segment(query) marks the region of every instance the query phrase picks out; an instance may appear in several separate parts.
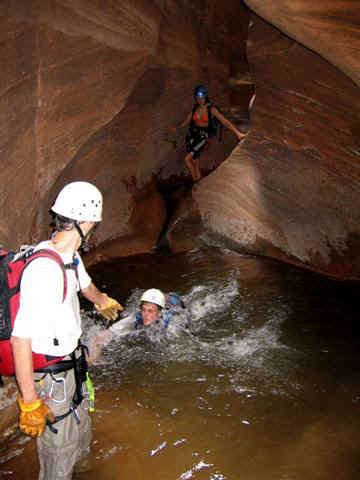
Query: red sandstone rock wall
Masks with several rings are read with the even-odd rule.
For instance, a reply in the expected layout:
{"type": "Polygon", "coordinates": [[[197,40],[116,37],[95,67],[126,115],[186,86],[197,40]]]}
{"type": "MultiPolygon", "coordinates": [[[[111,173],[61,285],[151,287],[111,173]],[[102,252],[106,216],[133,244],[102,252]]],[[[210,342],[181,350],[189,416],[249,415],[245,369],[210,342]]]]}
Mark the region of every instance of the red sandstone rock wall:
{"type": "MultiPolygon", "coordinates": [[[[140,198],[157,176],[184,175],[182,135],[178,137],[179,149],[175,151],[172,144],[165,139],[165,132],[169,124],[179,123],[191,108],[193,85],[201,81],[207,82],[220,103],[226,107],[228,100],[229,55],[240,24],[247,24],[247,16],[242,20],[243,6],[232,0],[225,0],[220,7],[214,0],[194,3],[190,1],[161,0],[150,2],[143,0],[94,2],[89,0],[3,0],[0,6],[1,107],[0,112],[1,179],[0,204],[2,214],[0,220],[0,244],[13,245],[38,239],[46,233],[47,211],[56,192],[67,182],[81,179],[94,182],[105,194],[105,219],[97,237],[99,242],[119,237],[136,237],[135,243],[148,250],[153,247],[164,221],[164,206],[160,215],[145,228],[135,222],[140,198]],[[152,230],[146,243],[141,237],[145,231],[152,230]],[[231,13],[239,19],[236,25],[231,13]]],[[[217,164],[229,154],[235,142],[233,138],[228,137],[208,160],[208,169],[217,164]]],[[[144,222],[153,210],[158,211],[159,198],[152,195],[141,207],[144,222]]]]}
{"type": "MultiPolygon", "coordinates": [[[[0,110],[1,190],[0,244],[12,245],[38,239],[46,233],[47,210],[56,192],[67,182],[80,179],[92,181],[104,191],[106,209],[104,222],[97,235],[97,243],[105,242],[104,252],[110,256],[152,250],[164,221],[166,208],[156,189],[160,178],[184,175],[182,148],[175,149],[164,137],[167,125],[180,121],[191,108],[191,94],[194,83],[207,82],[217,103],[226,109],[237,110],[229,101],[245,101],[234,88],[244,84],[251,90],[254,80],[257,94],[251,117],[251,134],[215,172],[203,181],[195,193],[196,205],[177,210],[186,224],[186,208],[190,214],[182,244],[191,245],[191,225],[201,216],[205,225],[236,248],[287,260],[342,278],[359,278],[359,136],[360,129],[359,106],[359,2],[323,0],[320,4],[288,0],[268,1],[247,0],[248,6],[312,51],[254,16],[248,42],[248,55],[253,77],[243,70],[244,43],[247,33],[248,13],[238,0],[203,0],[196,2],[188,0],[133,0],[93,2],[89,0],[2,0],[0,7],[1,106],[0,110]]],[[[221,145],[217,144],[202,162],[203,169],[215,168],[230,154],[235,139],[229,133],[221,145]]],[[[181,226],[174,221],[171,237],[174,242],[181,226]]],[[[198,234],[203,229],[196,225],[193,230],[198,234]]],[[[183,136],[176,138],[181,147],[183,136]]]]}
{"type": "Polygon", "coordinates": [[[244,0],[250,9],[291,37],[312,50],[318,53],[349,76],[356,84],[360,86],[360,2],[356,0],[324,0],[312,2],[308,0],[244,0]]]}
{"type": "Polygon", "coordinates": [[[194,196],[205,224],[236,248],[301,264],[322,272],[342,278],[360,278],[360,141],[359,136],[360,114],[360,89],[339,70],[317,55],[283,34],[254,15],[248,41],[248,57],[256,87],[256,98],[251,117],[251,134],[215,172],[202,181],[194,196]]]}

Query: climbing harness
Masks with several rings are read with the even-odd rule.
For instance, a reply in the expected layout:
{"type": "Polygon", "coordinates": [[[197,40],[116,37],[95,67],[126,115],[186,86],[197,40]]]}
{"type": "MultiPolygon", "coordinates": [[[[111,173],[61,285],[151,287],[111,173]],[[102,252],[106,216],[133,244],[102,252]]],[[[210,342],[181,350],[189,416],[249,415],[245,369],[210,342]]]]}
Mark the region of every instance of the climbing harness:
{"type": "Polygon", "coordinates": [[[49,392],[49,397],[53,402],[58,403],[63,403],[67,400],[66,389],[65,379],[64,377],[56,378],[51,372],[50,374],[52,381],[51,386],[49,392]],[[54,397],[53,392],[55,386],[60,383],[62,383],[63,389],[63,398],[59,400],[54,397]]]}
{"type": "Polygon", "coordinates": [[[201,151],[206,150],[210,145],[210,141],[208,133],[207,128],[194,126],[189,128],[189,131],[187,135],[185,140],[186,150],[188,153],[192,153],[194,159],[200,155],[201,151]]]}
{"type": "Polygon", "coordinates": [[[57,403],[65,403],[67,394],[65,381],[67,372],[72,369],[74,370],[75,388],[69,411],[56,417],[54,422],[46,421],[49,428],[53,433],[57,433],[57,429],[53,426],[71,414],[73,414],[77,423],[80,424],[80,419],[76,409],[85,398],[90,398],[92,402],[91,409],[89,407],[89,411],[94,411],[94,401],[95,397],[94,390],[88,371],[88,364],[86,358],[88,354],[88,348],[80,342],[75,351],[70,354],[71,359],[66,359],[37,370],[38,373],[45,373],[40,379],[36,381],[41,383],[48,374],[51,376],[52,382],[48,395],[51,400],[57,403]],[[64,398],[61,400],[55,400],[52,396],[53,389],[56,384],[62,382],[63,382],[64,390],[64,398]],[[60,373],[65,373],[64,377],[58,378],[53,376],[60,373]],[[89,388],[88,392],[83,392],[83,384],[87,388],[89,388]]]}

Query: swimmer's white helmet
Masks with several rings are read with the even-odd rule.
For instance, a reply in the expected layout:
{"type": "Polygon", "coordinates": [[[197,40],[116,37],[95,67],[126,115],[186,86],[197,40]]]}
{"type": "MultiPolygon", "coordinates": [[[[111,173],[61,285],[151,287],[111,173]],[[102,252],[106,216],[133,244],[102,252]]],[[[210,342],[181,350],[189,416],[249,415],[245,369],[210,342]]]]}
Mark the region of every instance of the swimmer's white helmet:
{"type": "Polygon", "coordinates": [[[161,308],[165,308],[165,297],[163,293],[159,290],[154,288],[152,289],[146,290],[143,294],[140,300],[142,302],[146,302],[153,303],[161,307],[161,308]]]}

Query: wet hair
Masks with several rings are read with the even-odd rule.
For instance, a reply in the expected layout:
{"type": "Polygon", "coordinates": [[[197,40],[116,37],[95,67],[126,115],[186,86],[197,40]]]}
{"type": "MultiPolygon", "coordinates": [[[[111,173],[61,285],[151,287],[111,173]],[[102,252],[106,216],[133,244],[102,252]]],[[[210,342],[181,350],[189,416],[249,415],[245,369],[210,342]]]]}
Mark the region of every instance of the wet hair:
{"type": "Polygon", "coordinates": [[[143,304],[148,303],[150,303],[156,306],[159,313],[160,312],[162,311],[162,307],[159,305],[158,305],[155,303],[147,301],[142,301],[140,305],[140,309],[142,309],[143,304]]]}
{"type": "Polygon", "coordinates": [[[75,221],[66,217],[64,217],[54,213],[54,212],[50,211],[52,218],[50,225],[49,225],[51,229],[58,232],[65,231],[69,231],[73,229],[75,221]]]}

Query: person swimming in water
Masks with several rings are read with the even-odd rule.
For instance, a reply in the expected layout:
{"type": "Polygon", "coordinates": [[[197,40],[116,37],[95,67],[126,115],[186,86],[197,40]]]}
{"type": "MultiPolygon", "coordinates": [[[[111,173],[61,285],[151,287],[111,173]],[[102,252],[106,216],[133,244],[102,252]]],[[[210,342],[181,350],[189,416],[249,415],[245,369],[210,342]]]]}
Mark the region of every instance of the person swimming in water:
{"type": "Polygon", "coordinates": [[[99,319],[97,312],[92,312],[84,313],[84,321],[88,321],[83,340],[89,347],[91,356],[89,360],[92,363],[98,362],[102,354],[102,350],[114,340],[121,337],[131,342],[134,338],[138,338],[138,333],[147,335],[159,331],[161,337],[166,338],[169,325],[176,322],[179,327],[187,330],[191,327],[190,314],[179,294],[174,292],[164,293],[158,289],[152,288],[143,292],[139,301],[137,292],[136,297],[132,296],[127,307],[116,322],[104,322],[99,319]]]}
{"type": "Polygon", "coordinates": [[[211,138],[216,136],[216,126],[217,121],[230,130],[233,131],[240,141],[247,135],[236,128],[236,126],[221,113],[218,108],[212,105],[208,96],[208,89],[203,85],[198,85],[194,90],[194,95],[195,103],[192,110],[185,119],[178,126],[170,127],[170,131],[174,132],[179,128],[189,125],[189,131],[186,137],[186,149],[187,153],[184,159],[185,164],[189,170],[194,183],[201,179],[201,174],[199,158],[201,153],[207,149],[210,145],[211,138]]]}
{"type": "Polygon", "coordinates": [[[144,292],[140,299],[140,309],[136,312],[135,325],[136,329],[143,326],[147,327],[154,324],[161,324],[164,328],[168,327],[177,306],[185,309],[185,306],[179,295],[173,292],[168,293],[166,296],[159,289],[152,288],[144,292]]]}

